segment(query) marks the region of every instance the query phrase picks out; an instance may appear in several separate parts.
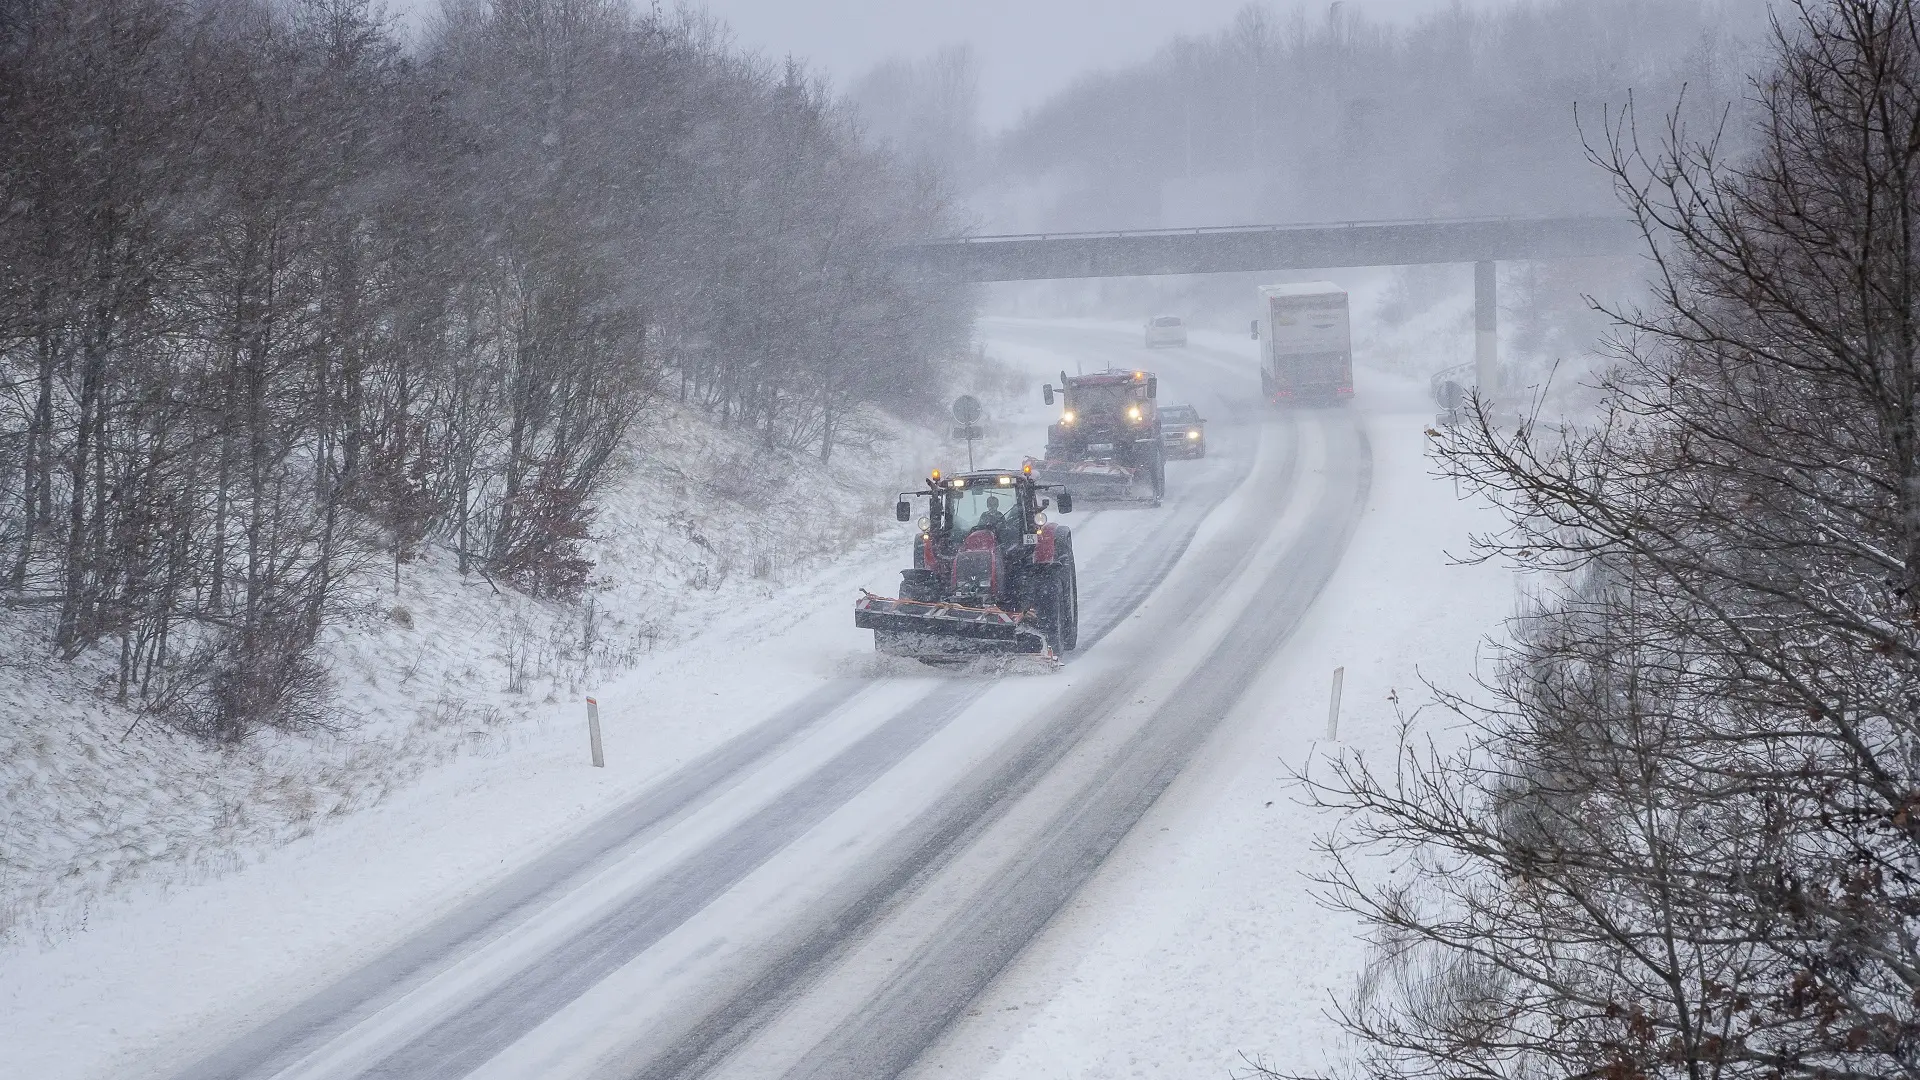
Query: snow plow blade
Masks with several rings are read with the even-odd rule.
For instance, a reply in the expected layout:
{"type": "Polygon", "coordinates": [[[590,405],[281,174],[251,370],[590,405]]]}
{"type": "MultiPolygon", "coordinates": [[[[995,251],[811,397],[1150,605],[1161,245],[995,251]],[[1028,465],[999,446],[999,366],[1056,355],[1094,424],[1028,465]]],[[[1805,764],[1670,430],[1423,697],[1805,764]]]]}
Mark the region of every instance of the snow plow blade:
{"type": "Polygon", "coordinates": [[[1030,459],[1025,463],[1031,466],[1034,479],[1042,485],[1057,486],[1070,492],[1075,498],[1096,501],[1155,501],[1148,469],[1133,468],[1105,461],[1072,462],[1030,459]]]}
{"type": "Polygon", "coordinates": [[[991,607],[971,607],[938,601],[916,601],[875,595],[864,591],[855,604],[855,626],[875,631],[876,650],[887,654],[919,658],[951,657],[956,659],[995,654],[1049,654],[1045,639],[1039,628],[1024,616],[991,607]]]}

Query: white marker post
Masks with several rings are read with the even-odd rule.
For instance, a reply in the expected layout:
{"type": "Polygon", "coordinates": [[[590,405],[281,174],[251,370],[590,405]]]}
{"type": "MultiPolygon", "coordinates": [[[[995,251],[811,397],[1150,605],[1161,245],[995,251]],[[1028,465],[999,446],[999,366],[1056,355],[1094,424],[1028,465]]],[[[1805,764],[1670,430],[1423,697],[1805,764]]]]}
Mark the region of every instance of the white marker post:
{"type": "Polygon", "coordinates": [[[1344,666],[1334,669],[1332,678],[1330,706],[1327,730],[1327,740],[1336,742],[1343,684],[1344,666]]]}
{"type": "Polygon", "coordinates": [[[595,767],[604,767],[604,762],[601,732],[596,699],[589,696],[586,700],[588,713],[591,755],[591,764],[595,767]]]}

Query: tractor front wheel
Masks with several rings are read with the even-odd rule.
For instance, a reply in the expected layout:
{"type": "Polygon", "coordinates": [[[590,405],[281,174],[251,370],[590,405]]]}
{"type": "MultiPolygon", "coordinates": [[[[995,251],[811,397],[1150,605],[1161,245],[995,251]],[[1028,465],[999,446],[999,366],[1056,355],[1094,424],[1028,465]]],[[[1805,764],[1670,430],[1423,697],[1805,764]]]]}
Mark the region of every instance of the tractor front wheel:
{"type": "Polygon", "coordinates": [[[932,602],[941,599],[941,590],[936,576],[930,571],[916,569],[902,572],[902,581],[899,592],[901,600],[920,602],[932,602]]]}

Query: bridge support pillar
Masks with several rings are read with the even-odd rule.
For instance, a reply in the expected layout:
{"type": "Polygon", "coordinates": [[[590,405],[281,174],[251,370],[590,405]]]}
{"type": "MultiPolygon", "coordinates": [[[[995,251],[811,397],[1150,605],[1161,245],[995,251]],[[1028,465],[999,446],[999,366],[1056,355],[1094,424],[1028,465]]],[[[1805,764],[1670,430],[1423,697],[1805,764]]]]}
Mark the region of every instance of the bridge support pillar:
{"type": "Polygon", "coordinates": [[[1477,391],[1484,401],[1496,392],[1498,379],[1498,363],[1497,344],[1498,316],[1496,263],[1491,261],[1475,262],[1475,321],[1476,335],[1475,374],[1477,391]]]}

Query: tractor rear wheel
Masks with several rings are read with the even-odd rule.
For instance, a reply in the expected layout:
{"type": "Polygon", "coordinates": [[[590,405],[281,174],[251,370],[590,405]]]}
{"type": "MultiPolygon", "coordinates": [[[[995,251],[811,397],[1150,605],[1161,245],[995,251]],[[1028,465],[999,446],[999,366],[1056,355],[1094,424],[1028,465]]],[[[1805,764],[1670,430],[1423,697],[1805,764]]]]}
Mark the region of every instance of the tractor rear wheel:
{"type": "Polygon", "coordinates": [[[1058,657],[1073,648],[1069,641],[1078,635],[1073,623],[1074,608],[1073,597],[1074,581],[1065,566],[1054,566],[1046,571],[1036,583],[1034,605],[1040,616],[1040,627],[1047,647],[1058,657]]]}
{"type": "Polygon", "coordinates": [[[1062,636],[1064,652],[1071,652],[1077,648],[1078,634],[1078,607],[1077,572],[1073,564],[1069,562],[1064,565],[1062,569],[1067,600],[1065,629],[1062,636]]]}

